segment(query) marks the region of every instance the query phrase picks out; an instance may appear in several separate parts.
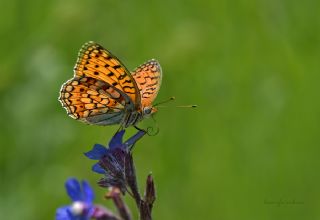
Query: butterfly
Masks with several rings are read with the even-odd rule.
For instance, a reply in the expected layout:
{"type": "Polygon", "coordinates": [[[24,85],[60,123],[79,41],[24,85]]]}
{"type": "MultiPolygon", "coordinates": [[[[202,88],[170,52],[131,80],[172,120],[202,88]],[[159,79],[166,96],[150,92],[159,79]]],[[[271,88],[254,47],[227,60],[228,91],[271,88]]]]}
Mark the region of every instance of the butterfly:
{"type": "Polygon", "coordinates": [[[159,62],[153,59],[146,62],[138,67],[130,73],[117,57],[112,54],[97,43],[91,41],[84,44],[80,50],[76,64],[74,68],[74,77],[63,84],[60,91],[59,100],[69,116],[75,119],[89,124],[100,125],[109,125],[120,124],[120,128],[126,128],[132,125],[136,127],[137,123],[147,117],[158,111],[152,104],[158,93],[160,88],[162,77],[162,71],[159,62]]]}

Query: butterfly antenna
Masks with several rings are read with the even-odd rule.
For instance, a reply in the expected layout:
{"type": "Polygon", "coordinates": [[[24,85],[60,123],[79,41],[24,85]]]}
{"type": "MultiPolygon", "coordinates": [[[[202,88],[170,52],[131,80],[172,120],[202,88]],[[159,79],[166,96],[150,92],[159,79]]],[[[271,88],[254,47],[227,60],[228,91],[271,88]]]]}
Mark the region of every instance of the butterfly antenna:
{"type": "Polygon", "coordinates": [[[175,107],[186,108],[195,108],[199,106],[195,105],[184,105],[182,106],[177,106],[175,107]]]}
{"type": "MultiPolygon", "coordinates": [[[[176,106],[174,107],[183,108],[195,108],[199,106],[195,105],[183,105],[181,106],[176,106]]],[[[159,108],[167,107],[169,106],[162,105],[160,106],[156,106],[159,108]]]]}
{"type": "MultiPolygon", "coordinates": [[[[175,100],[175,97],[170,97],[170,98],[164,101],[159,102],[153,105],[154,107],[158,106],[156,107],[167,107],[169,106],[161,105],[162,104],[175,100]]],[[[177,106],[175,107],[188,108],[195,108],[199,106],[195,105],[180,105],[182,106],[177,106]]]]}
{"type": "Polygon", "coordinates": [[[157,106],[161,104],[162,104],[175,100],[175,97],[170,97],[170,98],[164,101],[159,102],[152,106],[157,106]]]}

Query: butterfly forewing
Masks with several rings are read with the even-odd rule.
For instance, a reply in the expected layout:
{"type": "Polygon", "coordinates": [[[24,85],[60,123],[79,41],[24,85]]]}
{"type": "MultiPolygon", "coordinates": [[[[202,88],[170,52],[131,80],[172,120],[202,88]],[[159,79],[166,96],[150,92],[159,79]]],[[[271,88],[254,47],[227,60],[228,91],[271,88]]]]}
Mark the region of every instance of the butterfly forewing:
{"type": "Polygon", "coordinates": [[[108,51],[98,44],[94,42],[89,42],[84,44],[79,53],[78,59],[75,68],[75,76],[82,77],[84,76],[94,78],[102,81],[117,89],[125,98],[129,105],[133,105],[138,107],[140,103],[140,95],[138,90],[137,92],[137,86],[133,78],[130,73],[124,65],[113,55],[108,51]]]}
{"type": "Polygon", "coordinates": [[[151,106],[159,91],[162,79],[162,74],[161,67],[158,61],[157,61],[153,59],[151,60],[146,62],[138,67],[132,72],[132,76],[133,76],[136,82],[140,92],[141,98],[141,104],[143,107],[146,106],[151,106]]]}

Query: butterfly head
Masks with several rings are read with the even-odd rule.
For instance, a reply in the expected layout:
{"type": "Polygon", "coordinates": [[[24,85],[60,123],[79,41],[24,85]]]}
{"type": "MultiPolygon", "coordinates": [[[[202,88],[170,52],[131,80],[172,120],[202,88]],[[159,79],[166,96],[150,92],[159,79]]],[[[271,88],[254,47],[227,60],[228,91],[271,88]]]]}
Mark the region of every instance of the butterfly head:
{"type": "Polygon", "coordinates": [[[151,115],[156,112],[157,112],[157,109],[155,107],[151,106],[147,106],[143,108],[143,117],[147,117],[151,115]]]}

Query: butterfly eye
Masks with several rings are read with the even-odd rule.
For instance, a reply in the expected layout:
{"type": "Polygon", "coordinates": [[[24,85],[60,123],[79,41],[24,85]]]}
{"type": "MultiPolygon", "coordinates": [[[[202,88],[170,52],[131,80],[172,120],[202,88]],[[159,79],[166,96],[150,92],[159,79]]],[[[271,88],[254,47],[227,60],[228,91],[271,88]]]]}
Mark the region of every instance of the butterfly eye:
{"type": "Polygon", "coordinates": [[[149,115],[151,113],[152,109],[148,107],[145,107],[144,110],[143,110],[145,115],[149,115]]]}

